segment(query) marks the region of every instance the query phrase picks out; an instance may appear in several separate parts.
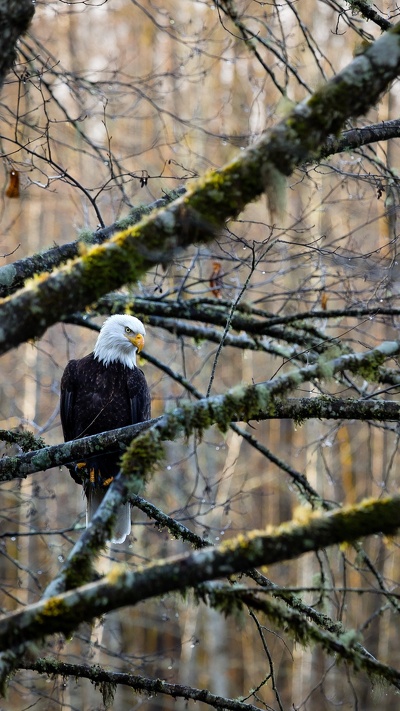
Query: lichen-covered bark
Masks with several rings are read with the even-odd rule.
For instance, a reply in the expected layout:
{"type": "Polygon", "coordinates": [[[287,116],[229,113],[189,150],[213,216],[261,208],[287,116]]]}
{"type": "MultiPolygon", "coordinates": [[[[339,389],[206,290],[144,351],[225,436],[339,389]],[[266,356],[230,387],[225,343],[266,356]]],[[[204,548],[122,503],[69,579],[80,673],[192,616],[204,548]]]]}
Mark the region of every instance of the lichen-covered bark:
{"type": "Polygon", "coordinates": [[[9,481],[15,478],[23,478],[32,473],[63,465],[80,460],[84,460],[88,457],[99,452],[123,452],[124,446],[127,446],[136,435],[146,429],[156,421],[150,420],[145,422],[83,438],[26,452],[26,453],[9,457],[0,458],[0,481],[9,481]]]}
{"type": "MultiPolygon", "coordinates": [[[[83,459],[100,451],[105,452],[123,452],[125,447],[129,445],[134,437],[151,426],[161,422],[161,418],[149,421],[69,442],[50,446],[9,457],[4,456],[0,460],[0,481],[10,481],[16,478],[24,478],[30,474],[83,459]]],[[[313,418],[328,420],[333,419],[389,422],[387,421],[400,421],[400,403],[394,401],[370,400],[339,400],[325,396],[312,398],[288,398],[284,400],[274,399],[269,410],[257,412],[253,417],[257,421],[288,418],[298,422],[313,418]]],[[[238,414],[230,422],[238,421],[238,414]]]]}
{"type": "Polygon", "coordinates": [[[28,28],[35,11],[35,4],[30,0],[0,0],[0,45],[1,49],[0,56],[0,89],[3,85],[7,74],[13,66],[16,56],[16,44],[18,39],[28,28]]]}
{"type": "Polygon", "coordinates": [[[154,210],[169,204],[173,199],[186,192],[183,187],[148,205],[136,208],[131,211],[128,216],[107,227],[93,232],[89,230],[82,231],[77,240],[66,244],[51,248],[43,252],[16,261],[0,268],[0,297],[6,297],[22,287],[25,281],[37,274],[44,272],[49,272],[60,265],[79,256],[82,241],[88,246],[102,244],[114,234],[121,230],[138,223],[143,216],[150,213],[154,210]]]}
{"type": "Polygon", "coordinates": [[[89,679],[97,687],[101,687],[101,684],[120,685],[128,686],[136,692],[151,696],[160,694],[170,696],[175,700],[179,698],[201,702],[213,708],[231,711],[260,711],[260,707],[234,699],[218,696],[205,689],[199,689],[179,684],[170,683],[159,678],[155,679],[143,676],[120,672],[109,671],[97,665],[90,665],[71,664],[52,659],[43,658],[33,662],[24,659],[19,668],[32,670],[42,674],[59,675],[64,678],[68,677],[83,678],[89,679]]]}
{"type": "Polygon", "coordinates": [[[109,538],[113,517],[121,502],[141,492],[149,477],[163,458],[163,441],[172,440],[183,433],[186,437],[194,432],[201,434],[214,423],[226,432],[232,420],[255,420],[261,411],[274,412],[274,398],[283,394],[314,378],[332,377],[337,372],[347,370],[354,372],[363,371],[366,376],[373,377],[383,359],[398,354],[400,350],[400,342],[384,342],[375,349],[362,354],[353,354],[308,366],[262,384],[236,387],[225,394],[202,399],[195,403],[188,403],[159,418],[152,426],[133,440],[121,458],[121,475],[115,478],[94,517],[91,526],[87,528],[73,548],[58,577],[50,585],[46,591],[47,596],[57,594],[65,589],[71,579],[75,580],[85,571],[89,576],[93,560],[109,538]]]}
{"type": "Polygon", "coordinates": [[[400,689],[400,671],[378,661],[359,643],[359,636],[355,630],[347,630],[339,623],[331,623],[336,629],[329,630],[313,622],[304,612],[289,607],[264,595],[262,596],[253,593],[237,591],[231,588],[220,589],[214,586],[207,595],[209,604],[217,607],[223,605],[225,610],[229,610],[229,604],[233,608],[241,603],[251,609],[265,614],[268,619],[274,622],[278,628],[284,628],[295,641],[306,646],[313,643],[319,645],[329,654],[338,655],[341,660],[345,660],[354,666],[357,671],[364,670],[373,678],[384,680],[400,689]]]}
{"type": "Polygon", "coordinates": [[[117,234],[106,244],[94,247],[81,257],[50,276],[43,275],[16,295],[4,300],[0,305],[0,354],[28,339],[42,335],[47,327],[56,322],[63,316],[82,308],[104,294],[119,287],[124,283],[137,281],[154,263],[166,263],[180,250],[195,242],[209,242],[226,219],[237,216],[246,205],[262,193],[273,194],[278,177],[290,175],[296,166],[316,155],[320,146],[330,134],[338,132],[347,118],[364,114],[377,100],[382,92],[400,71],[400,26],[398,25],[378,40],[334,78],[312,96],[296,106],[291,113],[257,143],[248,148],[224,168],[207,174],[183,196],[169,206],[145,218],[136,226],[117,234]]]}
{"type": "Polygon", "coordinates": [[[305,553],[380,532],[390,535],[396,531],[400,520],[400,496],[370,500],[329,513],[320,513],[305,511],[301,522],[292,521],[265,532],[255,531],[224,542],[219,546],[168,559],[163,562],[149,565],[135,572],[123,566],[115,566],[110,573],[99,581],[82,586],[74,590],[35,603],[0,620],[0,650],[6,650],[11,647],[57,632],[71,632],[83,619],[89,621],[111,610],[178,590],[182,591],[208,581],[246,571],[256,566],[267,565],[296,558],[305,553]]]}
{"type": "MultiPolygon", "coordinates": [[[[83,240],[87,245],[103,243],[118,231],[138,223],[143,216],[148,215],[154,210],[165,206],[181,195],[186,194],[186,189],[181,187],[176,190],[148,205],[138,207],[133,209],[128,216],[107,227],[94,231],[82,231],[76,241],[48,249],[47,251],[17,260],[11,264],[0,267],[0,297],[4,298],[12,294],[18,289],[23,287],[25,281],[38,273],[51,271],[69,260],[79,256],[80,245],[83,240]]],[[[325,157],[348,150],[353,150],[362,146],[379,141],[386,141],[400,136],[400,123],[397,119],[376,124],[343,132],[337,139],[334,135],[329,136],[319,149],[316,158],[325,157]]]]}

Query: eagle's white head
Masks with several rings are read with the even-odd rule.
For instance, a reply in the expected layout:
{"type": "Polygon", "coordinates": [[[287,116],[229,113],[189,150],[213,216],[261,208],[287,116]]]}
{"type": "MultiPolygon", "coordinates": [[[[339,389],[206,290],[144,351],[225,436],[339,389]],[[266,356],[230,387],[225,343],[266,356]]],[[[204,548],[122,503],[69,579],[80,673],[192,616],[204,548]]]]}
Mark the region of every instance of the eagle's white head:
{"type": "Polygon", "coordinates": [[[145,328],[142,322],[134,316],[122,314],[110,316],[102,325],[94,350],[94,357],[107,366],[113,362],[120,362],[127,367],[132,368],[136,366],[136,354],[141,351],[144,345],[145,328]]]}

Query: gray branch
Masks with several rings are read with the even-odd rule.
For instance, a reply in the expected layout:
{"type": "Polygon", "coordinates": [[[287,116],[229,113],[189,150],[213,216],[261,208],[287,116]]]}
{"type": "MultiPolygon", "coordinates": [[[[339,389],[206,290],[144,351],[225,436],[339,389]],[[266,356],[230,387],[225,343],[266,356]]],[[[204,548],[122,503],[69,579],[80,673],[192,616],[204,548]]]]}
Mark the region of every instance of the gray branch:
{"type": "MultiPolygon", "coordinates": [[[[0,297],[4,298],[23,286],[25,280],[31,278],[36,274],[50,271],[69,260],[78,257],[81,240],[79,236],[75,241],[49,249],[39,254],[30,256],[14,262],[0,268],[0,297]]],[[[368,144],[400,137],[400,119],[396,119],[389,121],[385,121],[365,127],[352,129],[344,132],[338,137],[329,135],[317,154],[320,159],[348,150],[354,150],[368,144]]],[[[185,187],[181,187],[148,205],[134,208],[127,217],[107,227],[92,232],[85,237],[85,243],[90,244],[102,244],[119,230],[135,225],[146,215],[150,214],[154,210],[165,206],[178,196],[186,192],[185,187]]]]}
{"type": "MultiPolygon", "coordinates": [[[[7,653],[8,649],[57,632],[70,634],[83,619],[89,621],[111,610],[169,593],[195,587],[202,583],[246,571],[254,567],[292,560],[307,552],[320,550],[329,546],[380,532],[392,535],[399,527],[400,505],[400,496],[377,499],[370,499],[357,505],[323,514],[312,513],[306,523],[289,522],[267,533],[256,531],[241,536],[214,548],[207,548],[150,565],[134,572],[118,565],[106,577],[65,593],[40,601],[8,615],[0,621],[0,649],[7,653]]],[[[382,666],[371,657],[366,660],[359,655],[352,641],[344,637],[335,641],[340,656],[351,660],[355,665],[358,660],[363,668],[367,662],[369,671],[379,671],[382,666]]],[[[398,684],[400,675],[397,670],[386,667],[386,678],[398,684]]]]}
{"type": "MultiPolygon", "coordinates": [[[[73,441],[50,446],[10,457],[1,457],[0,462],[0,482],[10,481],[16,478],[24,478],[33,473],[79,461],[98,453],[121,452],[121,457],[126,448],[137,435],[160,422],[162,417],[150,421],[113,430],[73,441]]],[[[275,419],[291,419],[296,422],[316,418],[322,420],[360,420],[365,421],[396,422],[400,421],[400,403],[393,401],[386,401],[374,399],[361,400],[355,399],[338,400],[332,397],[316,397],[314,398],[290,398],[283,400],[275,399],[273,406],[267,411],[260,411],[254,414],[252,420],[261,421],[275,419]]],[[[241,421],[232,415],[231,422],[241,421]]]]}
{"type": "Polygon", "coordinates": [[[159,678],[155,679],[121,672],[108,671],[98,665],[70,664],[47,658],[41,658],[32,663],[24,659],[20,664],[19,668],[32,670],[41,674],[56,675],[67,677],[84,678],[88,679],[98,687],[104,684],[115,686],[120,685],[128,686],[138,692],[148,695],[161,694],[170,696],[174,699],[181,698],[188,700],[199,701],[219,710],[224,709],[231,711],[260,711],[259,707],[233,699],[218,696],[205,689],[198,689],[186,685],[170,683],[159,678]]]}
{"type": "Polygon", "coordinates": [[[346,120],[366,113],[400,71],[400,29],[398,25],[382,36],[325,85],[295,107],[290,114],[262,137],[259,142],[250,146],[225,167],[208,174],[185,194],[170,205],[145,218],[137,225],[117,234],[104,244],[92,248],[85,254],[38,283],[33,284],[3,301],[0,307],[0,354],[31,338],[41,336],[49,326],[126,283],[137,282],[154,264],[166,264],[184,249],[195,243],[210,243],[227,219],[236,217],[248,203],[266,193],[271,205],[277,204],[277,196],[285,178],[298,166],[314,157],[328,136],[338,133],[346,120]]]}

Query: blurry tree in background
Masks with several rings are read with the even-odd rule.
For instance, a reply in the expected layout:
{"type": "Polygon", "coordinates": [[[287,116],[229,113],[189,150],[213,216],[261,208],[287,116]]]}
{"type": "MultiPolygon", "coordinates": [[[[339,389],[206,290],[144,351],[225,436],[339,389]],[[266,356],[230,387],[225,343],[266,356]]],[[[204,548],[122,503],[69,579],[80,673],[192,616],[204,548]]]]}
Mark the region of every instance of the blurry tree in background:
{"type": "Polygon", "coordinates": [[[399,554],[395,530],[400,518],[398,337],[400,274],[398,251],[400,105],[396,77],[400,70],[400,37],[396,4],[370,5],[361,0],[308,0],[265,3],[248,0],[137,2],[126,0],[36,2],[31,26],[32,3],[5,1],[0,3],[0,30],[5,57],[0,64],[1,235],[0,300],[1,538],[0,680],[10,709],[145,709],[149,711],[195,708],[302,710],[394,708],[400,686],[400,653],[397,630],[400,605],[399,554]],[[67,360],[89,353],[104,316],[129,310],[146,323],[147,341],[141,364],[152,390],[154,421],[145,430],[63,446],[58,409],[59,381],[67,360]],[[121,486],[112,485],[96,523],[85,531],[82,493],[62,465],[99,446],[126,449],[121,486]],[[124,495],[133,502],[133,533],[126,545],[109,547],[102,534],[102,524],[124,495]]]}

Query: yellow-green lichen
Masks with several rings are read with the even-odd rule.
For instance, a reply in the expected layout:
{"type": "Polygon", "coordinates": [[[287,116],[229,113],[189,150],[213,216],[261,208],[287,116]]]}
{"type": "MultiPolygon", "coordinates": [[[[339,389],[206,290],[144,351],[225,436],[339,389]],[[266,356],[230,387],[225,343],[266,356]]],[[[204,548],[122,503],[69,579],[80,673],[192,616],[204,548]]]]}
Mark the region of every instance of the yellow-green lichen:
{"type": "Polygon", "coordinates": [[[68,609],[66,604],[63,600],[56,596],[55,596],[48,599],[45,603],[41,612],[41,616],[45,618],[48,617],[61,617],[65,615],[68,609]]]}

